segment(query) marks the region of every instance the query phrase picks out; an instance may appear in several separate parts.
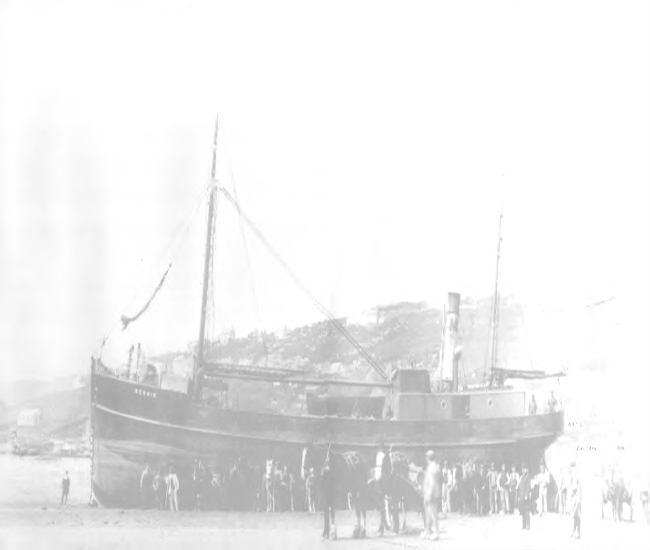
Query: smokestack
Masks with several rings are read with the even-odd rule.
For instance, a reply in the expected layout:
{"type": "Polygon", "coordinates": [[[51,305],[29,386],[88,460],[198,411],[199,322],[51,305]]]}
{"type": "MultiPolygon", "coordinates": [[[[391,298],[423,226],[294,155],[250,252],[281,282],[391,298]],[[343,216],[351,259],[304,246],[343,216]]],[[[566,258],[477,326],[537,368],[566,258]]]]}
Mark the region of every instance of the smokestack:
{"type": "Polygon", "coordinates": [[[451,391],[458,391],[458,368],[457,340],[460,305],[460,293],[448,292],[447,303],[445,314],[445,320],[441,368],[441,376],[444,386],[451,387],[451,391]]]}

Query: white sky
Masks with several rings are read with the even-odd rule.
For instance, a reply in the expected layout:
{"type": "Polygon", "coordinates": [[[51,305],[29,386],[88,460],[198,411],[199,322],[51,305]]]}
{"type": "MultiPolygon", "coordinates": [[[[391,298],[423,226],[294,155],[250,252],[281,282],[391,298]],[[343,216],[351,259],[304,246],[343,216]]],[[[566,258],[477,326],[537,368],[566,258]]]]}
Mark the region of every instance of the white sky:
{"type": "MultiPolygon", "coordinates": [[[[304,2],[70,1],[0,2],[0,362],[5,377],[50,376],[87,370],[91,352],[128,305],[136,311],[160,278],[167,260],[161,253],[185,219],[207,181],[214,116],[220,114],[219,180],[231,187],[231,167],[243,207],[317,296],[338,315],[352,314],[378,303],[423,299],[440,304],[447,289],[478,297],[492,292],[499,203],[504,205],[502,290],[537,308],[562,303],[580,304],[615,294],[625,328],[620,346],[647,346],[649,259],[650,43],[648,2],[304,2]]],[[[197,337],[204,217],[202,210],[179,251],[166,286],[136,329],[156,334],[151,351],[179,348],[197,337]]],[[[237,219],[225,203],[220,206],[216,301],[218,326],[247,329],[257,323],[237,219]]],[[[265,326],[293,325],[322,318],[247,236],[265,326]]]]}

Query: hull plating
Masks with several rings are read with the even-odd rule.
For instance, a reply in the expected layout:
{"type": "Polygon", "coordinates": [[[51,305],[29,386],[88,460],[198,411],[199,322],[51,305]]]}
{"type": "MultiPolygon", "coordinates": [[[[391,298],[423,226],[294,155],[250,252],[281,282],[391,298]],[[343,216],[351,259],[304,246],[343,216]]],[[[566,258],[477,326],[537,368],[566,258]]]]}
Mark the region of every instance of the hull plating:
{"type": "Polygon", "coordinates": [[[181,480],[181,506],[187,498],[194,460],[199,457],[214,472],[226,472],[242,456],[258,471],[267,458],[276,458],[298,476],[303,448],[308,445],[324,448],[330,445],[338,451],[356,450],[372,465],[379,444],[386,444],[405,454],[416,464],[423,464],[425,451],[434,448],[442,459],[453,461],[468,459],[513,463],[538,463],[547,447],[563,432],[563,412],[535,416],[477,420],[419,421],[375,420],[308,416],[296,417],[217,408],[189,402],[183,395],[95,374],[93,386],[94,449],[93,458],[93,488],[98,501],[104,506],[137,507],[141,504],[140,479],[146,463],[156,470],[173,464],[181,480]]]}

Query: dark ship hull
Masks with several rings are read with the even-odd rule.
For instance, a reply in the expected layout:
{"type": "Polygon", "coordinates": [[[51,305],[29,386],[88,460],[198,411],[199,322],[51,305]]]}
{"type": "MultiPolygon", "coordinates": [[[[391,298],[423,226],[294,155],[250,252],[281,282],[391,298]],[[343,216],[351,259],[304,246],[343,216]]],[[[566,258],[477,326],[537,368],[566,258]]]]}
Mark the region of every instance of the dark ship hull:
{"type": "MultiPolygon", "coordinates": [[[[482,461],[539,464],[547,447],[563,432],[564,412],[526,416],[502,416],[498,418],[467,418],[430,420],[368,419],[319,416],[293,416],[218,408],[190,401],[187,395],[101,374],[95,373],[93,377],[93,462],[92,487],[99,504],[110,507],[137,507],[141,504],[140,479],[146,463],[156,471],[173,464],[182,479],[191,479],[194,460],[200,457],[214,472],[233,464],[240,456],[260,468],[266,459],[273,458],[288,465],[290,470],[299,473],[302,450],[306,446],[327,448],[330,444],[335,451],[359,451],[368,462],[370,472],[379,444],[385,444],[404,454],[416,464],[423,464],[424,454],[429,448],[438,451],[441,458],[448,460],[474,459],[482,461]]],[[[507,391],[477,394],[446,394],[443,399],[461,399],[492,400],[492,409],[499,410],[499,402],[511,400],[507,391]]]]}

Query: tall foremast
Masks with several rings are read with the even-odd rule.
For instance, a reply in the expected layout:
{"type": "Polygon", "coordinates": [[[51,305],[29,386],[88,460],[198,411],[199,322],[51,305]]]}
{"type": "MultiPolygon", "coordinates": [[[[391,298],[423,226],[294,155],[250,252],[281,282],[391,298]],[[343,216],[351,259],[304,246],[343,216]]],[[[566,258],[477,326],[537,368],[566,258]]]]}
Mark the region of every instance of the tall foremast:
{"type": "Polygon", "coordinates": [[[218,131],[218,116],[215,123],[212,153],[208,214],[205,253],[200,323],[199,336],[195,361],[194,366],[194,374],[195,386],[197,383],[197,371],[202,368],[205,360],[204,354],[205,342],[205,333],[206,317],[212,257],[214,243],[213,242],[216,204],[218,199],[216,172],[218,131]]]}

